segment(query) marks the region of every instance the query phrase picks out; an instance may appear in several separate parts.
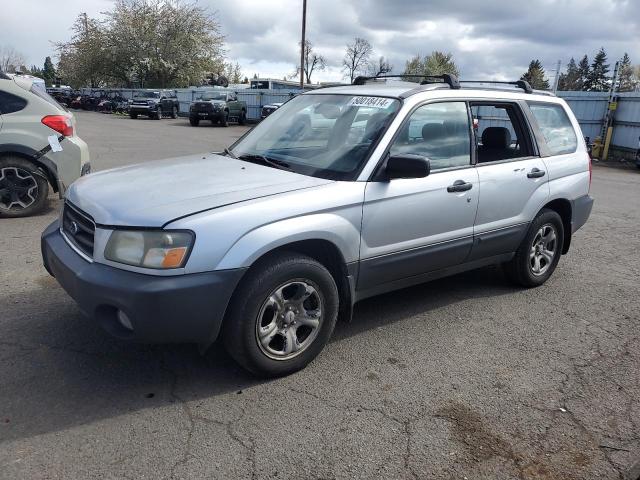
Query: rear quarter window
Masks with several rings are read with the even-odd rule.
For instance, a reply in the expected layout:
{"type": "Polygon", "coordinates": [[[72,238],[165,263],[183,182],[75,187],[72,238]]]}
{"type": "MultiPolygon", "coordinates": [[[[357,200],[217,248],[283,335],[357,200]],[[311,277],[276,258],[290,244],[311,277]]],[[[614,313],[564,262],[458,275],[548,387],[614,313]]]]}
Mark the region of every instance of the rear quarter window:
{"type": "Polygon", "coordinates": [[[0,114],[8,114],[16,112],[24,109],[27,104],[27,101],[20,97],[1,90],[0,91],[0,114]]]}
{"type": "Polygon", "coordinates": [[[552,155],[559,155],[572,153],[576,151],[577,147],[577,137],[571,122],[563,107],[557,104],[535,103],[529,103],[529,107],[535,118],[539,128],[552,155]]]}

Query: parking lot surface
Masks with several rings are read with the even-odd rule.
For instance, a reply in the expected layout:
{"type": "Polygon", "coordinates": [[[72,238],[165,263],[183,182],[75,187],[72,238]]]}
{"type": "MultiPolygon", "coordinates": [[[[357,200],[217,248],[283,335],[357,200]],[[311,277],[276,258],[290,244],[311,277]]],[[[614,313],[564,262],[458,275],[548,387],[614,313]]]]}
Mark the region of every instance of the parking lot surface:
{"type": "MultiPolygon", "coordinates": [[[[265,478],[586,479],[636,479],[640,474],[640,301],[638,296],[640,273],[640,172],[595,167],[592,193],[596,201],[589,223],[578,232],[549,283],[528,291],[510,286],[499,268],[487,268],[364,301],[356,306],[353,322],[339,325],[323,353],[307,369],[289,377],[270,381],[258,381],[236,366],[217,344],[201,357],[194,346],[149,346],[115,341],[81,315],[74,303],[40,265],[39,234],[56,216],[62,203],[53,197],[45,214],[29,219],[0,219],[0,479],[169,478],[261,479],[265,478]]],[[[81,112],[77,114],[79,134],[89,144],[95,170],[184,154],[217,150],[229,144],[246,130],[241,127],[190,127],[186,119],[150,121],[81,112]]]]}

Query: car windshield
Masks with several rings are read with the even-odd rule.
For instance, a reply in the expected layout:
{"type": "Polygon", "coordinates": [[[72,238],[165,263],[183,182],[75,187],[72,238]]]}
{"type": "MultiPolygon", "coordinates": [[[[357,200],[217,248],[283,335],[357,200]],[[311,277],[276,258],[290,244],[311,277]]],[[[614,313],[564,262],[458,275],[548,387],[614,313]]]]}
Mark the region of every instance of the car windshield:
{"type": "Polygon", "coordinates": [[[201,100],[207,101],[216,100],[225,100],[226,98],[226,94],[222,93],[210,93],[208,94],[204,94],[201,98],[201,100]]]}
{"type": "Polygon", "coordinates": [[[321,94],[305,94],[288,101],[236,143],[230,150],[236,157],[250,161],[260,161],[271,166],[285,168],[301,174],[336,180],[353,180],[400,107],[399,100],[385,97],[321,94]]]}
{"type": "Polygon", "coordinates": [[[160,93],[158,92],[139,92],[134,95],[134,98],[158,98],[160,97],[160,93]]]}

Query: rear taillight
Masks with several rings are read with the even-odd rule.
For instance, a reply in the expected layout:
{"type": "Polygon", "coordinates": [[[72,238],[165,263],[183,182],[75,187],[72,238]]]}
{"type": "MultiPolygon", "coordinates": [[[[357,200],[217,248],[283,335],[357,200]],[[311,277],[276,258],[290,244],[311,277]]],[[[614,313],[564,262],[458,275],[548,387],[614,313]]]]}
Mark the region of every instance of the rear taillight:
{"type": "Polygon", "coordinates": [[[59,133],[64,136],[73,136],[73,125],[70,117],[63,115],[49,115],[42,118],[41,122],[45,125],[59,133]]]}

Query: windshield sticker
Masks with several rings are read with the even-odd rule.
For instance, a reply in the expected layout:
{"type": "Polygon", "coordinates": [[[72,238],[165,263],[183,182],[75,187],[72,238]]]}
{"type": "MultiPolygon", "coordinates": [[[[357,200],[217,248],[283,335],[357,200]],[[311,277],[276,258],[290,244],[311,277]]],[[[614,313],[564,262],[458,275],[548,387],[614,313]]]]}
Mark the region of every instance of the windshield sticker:
{"type": "Polygon", "coordinates": [[[389,98],[375,97],[371,97],[360,96],[356,97],[353,97],[349,103],[348,106],[368,107],[384,109],[388,107],[393,101],[393,100],[389,98]]]}

